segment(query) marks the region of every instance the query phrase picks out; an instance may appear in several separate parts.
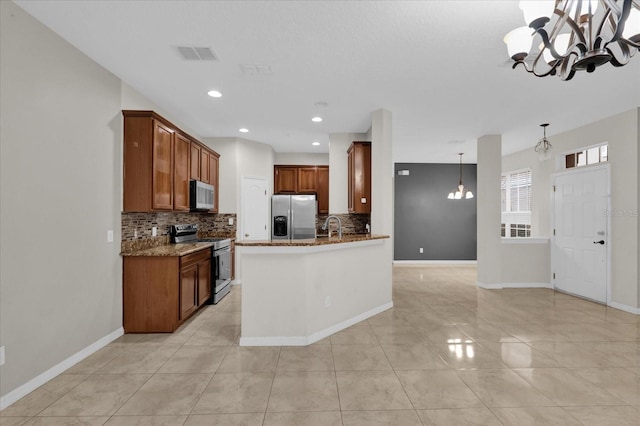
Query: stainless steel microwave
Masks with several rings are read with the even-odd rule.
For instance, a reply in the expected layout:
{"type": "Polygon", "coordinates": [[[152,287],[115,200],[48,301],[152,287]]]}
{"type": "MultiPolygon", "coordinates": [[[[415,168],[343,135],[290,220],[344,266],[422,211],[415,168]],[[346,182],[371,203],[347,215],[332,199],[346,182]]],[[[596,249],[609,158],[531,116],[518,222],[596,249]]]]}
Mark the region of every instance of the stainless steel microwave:
{"type": "Polygon", "coordinates": [[[190,180],[190,211],[206,211],[214,209],[214,195],[215,187],[203,182],[195,180],[190,180]]]}

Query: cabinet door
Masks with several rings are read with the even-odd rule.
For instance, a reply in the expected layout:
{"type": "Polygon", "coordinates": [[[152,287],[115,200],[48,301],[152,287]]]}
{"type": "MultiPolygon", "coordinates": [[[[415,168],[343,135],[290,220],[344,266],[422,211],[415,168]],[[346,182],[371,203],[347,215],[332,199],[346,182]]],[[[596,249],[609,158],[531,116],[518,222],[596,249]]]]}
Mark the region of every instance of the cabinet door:
{"type": "Polygon", "coordinates": [[[180,275],[180,321],[182,321],[195,311],[197,307],[196,293],[197,291],[196,287],[198,278],[198,270],[197,263],[189,266],[181,268],[180,275]]]}
{"type": "Polygon", "coordinates": [[[200,180],[206,183],[210,184],[210,154],[206,149],[202,149],[200,159],[200,180]]]}
{"type": "Polygon", "coordinates": [[[350,213],[371,213],[371,146],[369,142],[353,142],[348,152],[349,157],[348,166],[348,209],[350,213]]]}
{"type": "Polygon", "coordinates": [[[153,169],[152,178],[152,208],[159,210],[173,210],[173,139],[174,131],[155,120],[154,122],[154,129],[153,152],[152,165],[153,169]]]}
{"type": "Polygon", "coordinates": [[[210,177],[210,183],[214,188],[214,208],[210,212],[214,213],[218,213],[218,205],[219,181],[219,159],[217,155],[210,153],[210,159],[209,163],[210,165],[209,169],[210,177]]]}
{"type": "Polygon", "coordinates": [[[189,210],[189,161],[191,149],[191,144],[189,140],[180,134],[175,134],[174,151],[174,193],[173,197],[174,205],[174,210],[189,210]]]}
{"type": "Polygon", "coordinates": [[[318,213],[323,214],[329,214],[329,166],[318,166],[317,175],[317,191],[318,213]]]}
{"type": "Polygon", "coordinates": [[[298,179],[298,167],[278,166],[274,166],[274,192],[277,193],[290,194],[299,192],[297,187],[298,179]]]}
{"type": "Polygon", "coordinates": [[[207,259],[202,261],[197,264],[198,274],[198,307],[205,303],[210,299],[211,293],[211,260],[207,259]]]}
{"type": "Polygon", "coordinates": [[[300,167],[298,170],[298,193],[311,192],[317,192],[317,167],[300,167]]]}
{"type": "Polygon", "coordinates": [[[190,161],[190,179],[200,180],[200,163],[201,147],[197,144],[191,141],[190,150],[191,148],[190,161]]]}

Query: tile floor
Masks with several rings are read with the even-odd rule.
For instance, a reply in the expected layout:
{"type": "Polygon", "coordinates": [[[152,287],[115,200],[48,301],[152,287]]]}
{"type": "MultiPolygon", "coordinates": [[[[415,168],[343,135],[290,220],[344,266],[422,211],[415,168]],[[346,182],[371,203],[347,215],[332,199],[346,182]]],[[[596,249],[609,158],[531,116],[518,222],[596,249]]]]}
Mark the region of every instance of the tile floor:
{"type": "Polygon", "coordinates": [[[241,290],[238,286],[220,305],[207,307],[172,335],[125,335],[1,412],[0,424],[9,425],[289,425],[351,426],[360,425],[578,425],[601,426],[640,425],[640,317],[545,289],[478,290],[474,266],[398,266],[394,268],[394,308],[308,347],[239,347],[241,290]]]}

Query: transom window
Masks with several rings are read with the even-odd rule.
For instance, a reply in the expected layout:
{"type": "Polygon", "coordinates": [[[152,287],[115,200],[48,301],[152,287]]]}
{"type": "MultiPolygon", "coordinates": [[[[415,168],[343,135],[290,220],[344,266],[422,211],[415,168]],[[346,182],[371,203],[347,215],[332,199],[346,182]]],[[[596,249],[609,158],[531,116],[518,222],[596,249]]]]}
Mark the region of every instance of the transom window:
{"type": "Polygon", "coordinates": [[[501,237],[531,237],[531,198],[532,176],[530,169],[504,173],[501,177],[501,216],[502,220],[501,229],[501,237]]]}
{"type": "Polygon", "coordinates": [[[601,145],[585,149],[574,153],[565,154],[565,168],[567,169],[606,162],[608,161],[608,144],[601,145]]]}

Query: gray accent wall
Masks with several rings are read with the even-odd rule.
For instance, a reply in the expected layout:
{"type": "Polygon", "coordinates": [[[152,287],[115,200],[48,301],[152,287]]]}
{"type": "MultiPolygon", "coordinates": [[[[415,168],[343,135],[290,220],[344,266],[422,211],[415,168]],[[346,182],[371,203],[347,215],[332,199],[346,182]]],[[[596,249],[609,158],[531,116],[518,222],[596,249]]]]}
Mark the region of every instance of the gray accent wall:
{"type": "MultiPolygon", "coordinates": [[[[456,188],[459,180],[459,164],[403,163],[396,163],[394,168],[395,186],[394,260],[476,260],[476,250],[477,230],[476,219],[477,213],[476,198],[465,200],[447,200],[447,194],[456,188]],[[408,170],[410,175],[398,175],[398,170],[408,170]]],[[[477,196],[477,168],[475,164],[463,164],[463,183],[477,196]]]]}

